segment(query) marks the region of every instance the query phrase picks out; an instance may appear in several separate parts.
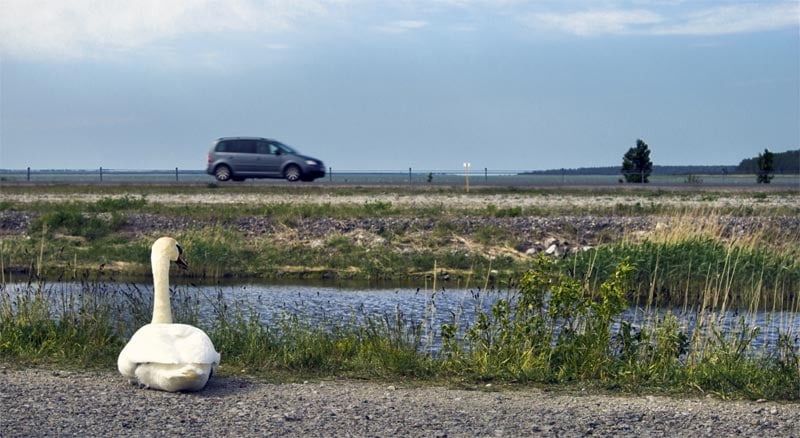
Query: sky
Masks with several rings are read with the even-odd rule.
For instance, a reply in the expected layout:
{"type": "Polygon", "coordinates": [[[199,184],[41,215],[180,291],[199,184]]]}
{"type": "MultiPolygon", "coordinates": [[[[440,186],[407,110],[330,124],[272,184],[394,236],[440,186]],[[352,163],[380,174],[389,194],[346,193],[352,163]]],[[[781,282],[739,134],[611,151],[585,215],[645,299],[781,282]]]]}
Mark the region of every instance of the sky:
{"type": "Polygon", "coordinates": [[[458,170],[468,161],[473,169],[534,170],[621,165],[623,154],[641,138],[649,145],[655,165],[734,165],[767,149],[778,152],[800,148],[800,5],[799,1],[651,0],[0,0],[0,169],[204,169],[212,140],[226,135],[276,138],[336,170],[458,170]]]}

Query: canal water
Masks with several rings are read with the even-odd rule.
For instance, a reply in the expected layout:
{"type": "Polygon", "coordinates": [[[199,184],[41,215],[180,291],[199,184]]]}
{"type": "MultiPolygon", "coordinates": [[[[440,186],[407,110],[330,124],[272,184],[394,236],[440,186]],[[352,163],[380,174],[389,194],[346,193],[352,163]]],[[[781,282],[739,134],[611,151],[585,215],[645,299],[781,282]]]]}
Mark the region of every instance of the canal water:
{"type": "MultiPolygon", "coordinates": [[[[498,299],[514,300],[514,291],[506,289],[484,289],[477,287],[451,289],[449,285],[437,288],[404,286],[399,287],[302,283],[298,284],[279,284],[178,285],[173,287],[173,309],[184,299],[198,307],[202,319],[211,321],[222,305],[233,311],[242,311],[246,316],[251,310],[258,314],[263,324],[276,324],[288,316],[297,316],[298,320],[309,324],[332,325],[381,319],[391,322],[402,321],[406,327],[422,327],[421,347],[432,352],[437,351],[441,345],[440,331],[442,324],[457,324],[461,333],[473,324],[478,312],[489,312],[498,299]]],[[[612,330],[617,331],[624,320],[635,328],[650,326],[670,312],[679,318],[681,328],[690,336],[696,327],[714,328],[723,333],[738,335],[745,329],[758,327],[758,333],[750,345],[752,350],[771,349],[777,345],[779,334],[795,337],[800,333],[800,312],[743,312],[736,310],[703,313],[696,310],[668,309],[644,309],[632,307],[628,309],[614,325],[612,330]]],[[[131,297],[137,297],[139,305],[148,310],[152,309],[152,285],[124,283],[64,283],[50,283],[40,288],[49,296],[56,313],[70,303],[78,302],[75,297],[81,295],[101,295],[118,299],[123,306],[130,303],[131,297]]],[[[2,291],[13,300],[32,288],[27,284],[6,284],[2,291]]]]}

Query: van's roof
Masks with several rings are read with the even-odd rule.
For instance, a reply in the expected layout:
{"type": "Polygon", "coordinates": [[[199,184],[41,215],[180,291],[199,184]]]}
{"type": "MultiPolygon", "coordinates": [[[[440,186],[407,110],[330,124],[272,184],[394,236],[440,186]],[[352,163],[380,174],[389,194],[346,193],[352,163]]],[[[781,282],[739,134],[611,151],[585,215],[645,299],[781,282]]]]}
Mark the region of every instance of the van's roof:
{"type": "Polygon", "coordinates": [[[236,137],[220,137],[215,141],[232,140],[270,140],[270,139],[262,137],[253,137],[243,136],[240,136],[236,137]]]}

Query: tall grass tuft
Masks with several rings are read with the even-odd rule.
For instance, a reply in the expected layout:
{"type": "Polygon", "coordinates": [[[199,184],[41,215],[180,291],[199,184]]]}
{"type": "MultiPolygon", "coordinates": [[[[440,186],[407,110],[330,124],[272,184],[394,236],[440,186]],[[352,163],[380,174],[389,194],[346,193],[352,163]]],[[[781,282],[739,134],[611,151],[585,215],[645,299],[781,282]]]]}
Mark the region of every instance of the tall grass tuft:
{"type": "Polygon", "coordinates": [[[479,312],[473,325],[466,330],[466,348],[461,348],[453,339],[455,331],[449,326],[443,329],[445,360],[452,366],[465,368],[484,379],[498,378],[511,380],[557,382],[601,378],[607,374],[610,366],[611,330],[613,321],[626,307],[624,294],[632,269],[626,261],[621,262],[614,274],[595,291],[588,291],[582,282],[560,271],[551,259],[541,256],[536,259],[534,267],[522,276],[516,296],[499,300],[492,306],[490,312],[479,312]]]}
{"type": "Polygon", "coordinates": [[[566,262],[574,272],[585,273],[595,285],[607,278],[619,261],[627,257],[636,268],[633,292],[628,298],[637,305],[674,306],[693,306],[706,305],[729,308],[748,308],[755,302],[766,308],[791,309],[796,303],[797,292],[800,288],[800,231],[781,230],[780,217],[765,217],[763,223],[753,229],[745,229],[735,221],[719,220],[720,215],[712,211],[701,210],[662,218],[652,232],[639,239],[632,236],[618,242],[598,247],[595,251],[579,253],[566,262]]]}
{"type": "Polygon", "coordinates": [[[84,282],[63,288],[56,288],[40,282],[16,287],[3,284],[0,296],[0,355],[9,360],[37,363],[56,363],[79,366],[95,366],[107,363],[115,359],[122,344],[117,334],[125,322],[114,318],[116,306],[109,290],[101,284],[84,282]]]}

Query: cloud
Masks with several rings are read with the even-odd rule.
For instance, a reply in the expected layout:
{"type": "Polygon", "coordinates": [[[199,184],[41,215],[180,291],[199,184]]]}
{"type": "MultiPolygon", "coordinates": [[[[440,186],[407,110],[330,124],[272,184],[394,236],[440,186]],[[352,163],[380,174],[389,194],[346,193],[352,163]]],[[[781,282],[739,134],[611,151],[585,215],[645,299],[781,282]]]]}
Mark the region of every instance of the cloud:
{"type": "Polygon", "coordinates": [[[784,28],[800,28],[800,3],[792,2],[771,5],[749,4],[730,6],[724,6],[692,12],[684,19],[677,22],[654,28],[651,33],[658,34],[689,35],[715,35],[769,31],[784,28]]]}
{"type": "Polygon", "coordinates": [[[750,3],[720,6],[694,10],[688,9],[692,5],[681,2],[638,1],[637,4],[648,6],[660,6],[658,13],[648,9],[627,9],[593,10],[577,12],[547,13],[536,13],[528,15],[526,20],[528,24],[536,28],[557,31],[582,36],[589,36],[614,34],[661,35],[715,35],[769,31],[779,29],[800,27],[800,3],[795,2],[761,3],[750,3]]]}
{"type": "Polygon", "coordinates": [[[409,31],[424,28],[429,24],[425,21],[419,20],[399,20],[383,24],[385,25],[375,26],[375,29],[382,32],[391,33],[404,33],[409,31]]]}
{"type": "Polygon", "coordinates": [[[601,3],[594,0],[398,0],[384,3],[369,0],[0,0],[0,56],[34,59],[72,59],[108,57],[140,50],[157,52],[165,47],[175,47],[174,53],[182,53],[188,42],[204,38],[208,41],[254,35],[266,40],[288,41],[286,46],[297,46],[291,38],[320,32],[327,25],[358,31],[369,30],[398,34],[426,28],[432,21],[453,32],[478,31],[494,26],[476,27],[475,17],[505,28],[518,22],[518,17],[533,28],[582,36],[607,35],[708,35],[765,31],[800,27],[800,6],[796,1],[754,2],[695,2],[680,0],[606,0],[602,4],[618,6],[606,9],[581,9],[601,3]],[[721,6],[703,8],[697,4],[721,6]],[[397,19],[401,17],[421,17],[413,19],[397,19]],[[370,23],[385,23],[375,27],[370,23]]]}
{"type": "Polygon", "coordinates": [[[537,27],[570,33],[581,36],[587,36],[603,34],[615,34],[626,33],[639,26],[648,25],[662,22],[663,18],[658,14],[645,10],[605,10],[601,11],[591,11],[559,14],[553,13],[534,14],[530,16],[530,23],[537,27]]]}
{"type": "Polygon", "coordinates": [[[134,50],[156,42],[197,34],[218,34],[228,32],[253,32],[274,33],[289,30],[300,20],[324,14],[346,4],[348,0],[262,0],[169,0],[104,0],[99,2],[91,0],[2,0],[2,13],[0,17],[0,52],[14,56],[40,58],[77,58],[101,56],[105,53],[134,50]]]}

